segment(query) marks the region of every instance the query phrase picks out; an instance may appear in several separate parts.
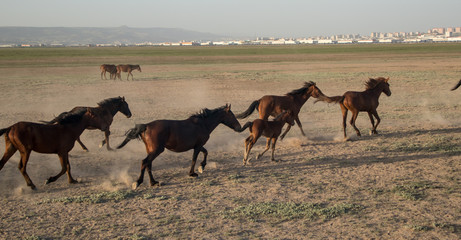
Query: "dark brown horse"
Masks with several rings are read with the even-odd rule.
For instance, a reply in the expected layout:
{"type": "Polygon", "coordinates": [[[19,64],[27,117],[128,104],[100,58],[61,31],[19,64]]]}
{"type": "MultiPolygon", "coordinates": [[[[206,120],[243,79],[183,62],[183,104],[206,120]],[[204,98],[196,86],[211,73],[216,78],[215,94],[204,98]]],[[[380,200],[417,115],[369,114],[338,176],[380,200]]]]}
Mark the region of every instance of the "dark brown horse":
{"type": "Polygon", "coordinates": [[[288,111],[284,111],[272,121],[265,120],[261,119],[257,119],[252,122],[248,122],[242,127],[241,132],[249,126],[250,136],[245,139],[245,151],[243,161],[243,165],[246,165],[250,161],[249,157],[250,151],[261,135],[265,136],[267,139],[266,143],[266,147],[264,151],[257,155],[256,160],[260,158],[270,147],[272,150],[271,160],[275,161],[274,155],[275,147],[277,139],[281,133],[283,127],[286,123],[292,126],[294,125],[294,118],[292,114],[291,110],[288,111]]]}
{"type": "Polygon", "coordinates": [[[134,80],[133,77],[132,71],[137,69],[140,73],[141,71],[141,69],[139,65],[117,65],[117,75],[120,80],[121,80],[121,72],[127,72],[127,80],[128,80],[130,75],[132,76],[132,80],[134,80]]]}
{"type": "Polygon", "coordinates": [[[106,72],[109,72],[110,74],[110,79],[116,79],[117,69],[115,65],[109,64],[103,64],[100,66],[101,74],[101,80],[104,74],[104,79],[108,79],[106,77],[106,72]]]}
{"type": "MultiPolygon", "coordinates": [[[[259,112],[259,119],[267,120],[270,115],[274,117],[285,111],[291,111],[294,117],[296,122],[300,129],[303,136],[305,136],[301,123],[298,116],[301,108],[304,104],[311,96],[317,98],[323,94],[313,81],[309,82],[305,82],[303,87],[299,89],[294,90],[284,96],[280,96],[268,95],[264,96],[258,100],[252,102],[250,106],[246,111],[242,113],[237,115],[237,118],[242,119],[247,117],[253,113],[256,108],[259,112]]],[[[292,126],[288,125],[287,129],[285,131],[280,137],[280,139],[283,139],[292,126]]]]}
{"type": "Polygon", "coordinates": [[[58,155],[60,160],[62,169],[58,175],[48,178],[46,184],[56,181],[61,176],[67,172],[69,183],[78,183],[72,176],[68,157],[68,153],[73,147],[76,140],[84,130],[87,127],[92,124],[94,116],[90,108],[82,109],[77,112],[68,114],[62,117],[57,124],[50,125],[28,122],[19,122],[7,128],[0,129],[0,136],[5,134],[5,141],[6,145],[5,152],[0,162],[0,171],[5,164],[13,155],[16,151],[20,151],[21,159],[18,168],[24,177],[27,185],[34,189],[36,188],[27,173],[26,168],[30,155],[32,151],[50,154],[54,153],[58,155]]]}
{"type": "Polygon", "coordinates": [[[146,146],[148,156],[142,160],[141,169],[141,173],[137,181],[133,185],[134,190],[143,182],[144,174],[147,167],[151,186],[158,184],[154,179],[152,173],[152,161],[167,148],[174,152],[183,152],[192,149],[194,150],[189,175],[195,177],[199,176],[194,171],[195,164],[199,153],[202,152],[204,157],[198,170],[201,174],[205,167],[208,153],[204,146],[208,140],[212,131],[221,123],[237,131],[242,128],[232,112],[230,104],[213,110],[203,109],[202,112],[191,116],[185,120],[158,120],[145,124],[138,124],[132,129],[127,132],[127,137],[117,148],[119,149],[126,145],[130,140],[137,138],[141,138],[146,146]]]}
{"type": "Polygon", "coordinates": [[[380,77],[375,79],[371,78],[365,83],[366,87],[366,91],[360,92],[349,91],[340,96],[328,97],[324,95],[319,97],[317,101],[325,101],[329,103],[339,103],[342,111],[343,119],[343,124],[344,138],[347,139],[346,130],[346,121],[348,110],[352,111],[352,116],[350,122],[356,132],[357,136],[361,136],[359,129],[356,127],[355,122],[360,111],[364,111],[368,113],[372,126],[372,134],[378,134],[376,129],[380,122],[381,121],[376,109],[379,105],[379,97],[383,91],[387,96],[391,96],[390,86],[388,82],[389,78],[380,77]],[[375,125],[373,115],[377,121],[375,125]]]}
{"type": "Polygon", "coordinates": [[[457,85],[452,88],[451,91],[456,90],[460,85],[461,87],[461,79],[457,84],[457,85]]]}
{"type": "MultiPolygon", "coordinates": [[[[98,129],[105,132],[105,138],[100,145],[101,148],[105,144],[107,144],[107,150],[112,150],[109,143],[110,126],[113,121],[113,119],[117,112],[121,112],[129,119],[132,115],[127,102],[126,102],[124,97],[115,97],[113,98],[106,99],[98,103],[98,107],[85,107],[79,106],[74,108],[68,112],[64,112],[59,115],[54,119],[48,122],[41,121],[48,124],[53,124],[59,121],[62,117],[68,115],[66,114],[77,112],[83,109],[90,108],[94,114],[95,118],[91,125],[88,126],[87,129],[98,129]]],[[[84,150],[88,151],[87,147],[81,142],[80,137],[78,137],[77,141],[81,146],[84,150]]]]}

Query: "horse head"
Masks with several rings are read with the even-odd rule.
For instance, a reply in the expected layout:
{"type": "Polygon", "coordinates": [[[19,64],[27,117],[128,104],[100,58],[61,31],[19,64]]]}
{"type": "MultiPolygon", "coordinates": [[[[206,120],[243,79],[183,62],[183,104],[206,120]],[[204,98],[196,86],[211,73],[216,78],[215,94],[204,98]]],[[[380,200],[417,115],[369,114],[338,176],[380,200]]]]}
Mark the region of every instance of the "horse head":
{"type": "Polygon", "coordinates": [[[230,128],[235,130],[236,131],[240,130],[241,129],[241,125],[240,124],[231,110],[231,105],[229,104],[225,104],[227,105],[223,108],[223,112],[225,113],[222,121],[220,122],[222,123],[230,128]]]}
{"type": "Polygon", "coordinates": [[[383,90],[383,91],[387,96],[391,96],[391,92],[389,82],[388,84],[389,78],[389,76],[386,80],[385,78],[382,84],[384,85],[383,90]]]}
{"type": "Polygon", "coordinates": [[[128,118],[130,118],[132,115],[127,102],[126,102],[124,97],[119,97],[121,101],[120,100],[119,111],[122,113],[128,118]]]}
{"type": "Polygon", "coordinates": [[[309,90],[310,94],[313,98],[318,98],[324,96],[323,92],[316,86],[316,83],[311,81],[310,84],[309,90]]]}
{"type": "Polygon", "coordinates": [[[140,73],[141,71],[142,73],[140,65],[136,65],[136,67],[140,73]]]}

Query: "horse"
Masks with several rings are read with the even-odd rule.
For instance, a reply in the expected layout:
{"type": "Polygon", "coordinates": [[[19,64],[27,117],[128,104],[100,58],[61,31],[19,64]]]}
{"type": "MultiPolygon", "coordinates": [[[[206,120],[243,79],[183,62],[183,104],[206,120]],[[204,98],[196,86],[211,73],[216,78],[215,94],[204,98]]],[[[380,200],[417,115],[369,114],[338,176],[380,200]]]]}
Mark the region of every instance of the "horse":
{"type": "Polygon", "coordinates": [[[204,146],[208,140],[212,131],[221,123],[228,127],[237,131],[241,130],[241,125],[235,117],[231,110],[231,105],[227,105],[211,110],[206,108],[184,120],[156,120],[146,124],[138,124],[126,133],[126,139],[116,148],[119,149],[126,145],[131,140],[137,138],[142,139],[146,147],[147,157],[142,160],[141,167],[141,174],[135,183],[133,183],[132,188],[135,189],[143,182],[144,174],[146,167],[148,172],[151,186],[155,186],[159,183],[154,180],[152,173],[152,161],[163,152],[165,148],[175,152],[184,152],[193,148],[193,154],[191,167],[189,172],[189,176],[196,177],[198,176],[194,169],[199,152],[203,152],[204,157],[198,170],[201,174],[205,168],[208,153],[204,146]]]}
{"type": "Polygon", "coordinates": [[[461,79],[457,84],[457,85],[452,88],[451,91],[457,90],[456,89],[460,86],[461,86],[461,79]]]}
{"type": "Polygon", "coordinates": [[[250,136],[245,139],[245,151],[243,161],[243,165],[246,165],[251,160],[248,157],[252,148],[257,141],[260,137],[262,135],[267,138],[265,150],[257,155],[256,160],[260,158],[271,147],[272,150],[271,161],[275,161],[274,155],[275,147],[277,139],[281,133],[283,127],[286,123],[292,126],[294,125],[294,118],[291,110],[287,110],[289,111],[284,111],[271,121],[260,119],[256,119],[252,122],[248,122],[242,127],[241,132],[248,127],[250,132],[250,136]],[[270,145],[272,141],[272,146],[270,145]]]}
{"type": "MultiPolygon", "coordinates": [[[[132,115],[127,102],[126,102],[124,97],[115,97],[106,99],[98,103],[98,107],[88,107],[78,106],[74,108],[68,112],[64,112],[59,115],[51,121],[41,121],[44,123],[49,124],[53,124],[59,121],[62,117],[67,115],[69,113],[77,112],[83,109],[90,108],[95,116],[95,119],[92,124],[87,127],[87,129],[98,129],[105,132],[105,139],[101,142],[100,147],[106,144],[107,150],[112,150],[109,144],[110,126],[113,121],[114,116],[119,112],[123,113],[129,119],[132,115]]],[[[83,150],[88,151],[88,149],[82,142],[78,136],[77,141],[79,143],[83,150]]]]}
{"type": "Polygon", "coordinates": [[[109,64],[103,64],[100,66],[101,74],[101,80],[104,74],[104,79],[108,79],[106,77],[106,72],[109,72],[110,74],[110,79],[116,79],[117,69],[115,65],[109,64]]]}
{"type": "MultiPolygon", "coordinates": [[[[309,82],[305,82],[303,87],[292,91],[283,96],[266,95],[259,99],[252,102],[247,110],[242,113],[236,115],[237,119],[242,119],[247,117],[253,113],[256,108],[258,110],[260,119],[267,120],[270,115],[274,117],[285,111],[283,110],[291,111],[297,124],[299,127],[303,136],[305,136],[302,126],[298,116],[301,108],[304,104],[311,96],[317,98],[323,94],[313,81],[309,82]]],[[[290,129],[292,125],[288,125],[287,129],[285,131],[280,137],[281,141],[283,139],[290,129]]]]}
{"type": "Polygon", "coordinates": [[[132,71],[137,69],[140,73],[141,71],[141,69],[139,65],[117,65],[117,75],[120,80],[121,80],[121,72],[127,72],[127,80],[128,80],[130,75],[132,76],[132,80],[134,80],[133,76],[132,71]]]}
{"type": "Polygon", "coordinates": [[[62,168],[60,173],[47,179],[46,184],[56,181],[61,176],[67,172],[68,178],[68,182],[72,184],[77,182],[72,176],[68,157],[68,153],[73,147],[76,140],[84,130],[91,124],[95,117],[91,109],[87,108],[71,113],[64,115],[55,125],[50,125],[28,122],[19,122],[7,128],[0,129],[0,136],[5,134],[5,141],[6,145],[5,152],[0,162],[0,171],[9,159],[13,156],[16,151],[20,151],[21,159],[18,167],[29,187],[34,190],[36,187],[31,180],[26,171],[26,167],[32,150],[39,153],[54,154],[58,154],[62,168]]]}
{"type": "Polygon", "coordinates": [[[365,82],[366,90],[361,92],[349,91],[340,96],[329,97],[324,95],[318,98],[319,99],[314,102],[323,101],[330,103],[339,103],[342,111],[343,119],[343,124],[344,138],[347,139],[346,128],[346,121],[348,110],[352,112],[350,123],[356,132],[357,136],[361,136],[359,129],[356,127],[355,122],[360,111],[364,111],[368,113],[372,126],[372,134],[378,134],[376,129],[379,124],[381,120],[376,110],[379,105],[379,97],[383,91],[387,96],[391,96],[390,86],[388,82],[390,78],[379,77],[375,79],[371,78],[365,82]],[[376,118],[377,122],[374,122],[373,116],[376,118]]]}

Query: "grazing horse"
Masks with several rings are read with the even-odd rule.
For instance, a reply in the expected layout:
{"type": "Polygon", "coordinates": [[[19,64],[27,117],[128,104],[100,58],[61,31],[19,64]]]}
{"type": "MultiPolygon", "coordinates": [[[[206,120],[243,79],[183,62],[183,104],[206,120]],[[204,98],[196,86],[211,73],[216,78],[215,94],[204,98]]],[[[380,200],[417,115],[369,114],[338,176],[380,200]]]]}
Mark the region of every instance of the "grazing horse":
{"type": "Polygon", "coordinates": [[[130,75],[132,76],[132,80],[134,80],[133,76],[132,71],[137,69],[140,73],[141,71],[141,69],[139,65],[117,65],[117,75],[120,80],[121,80],[121,72],[127,72],[127,80],[128,80],[130,75]]]}
{"type": "Polygon", "coordinates": [[[108,79],[106,77],[106,72],[109,72],[110,74],[110,79],[114,78],[113,79],[115,80],[116,79],[117,69],[115,65],[109,64],[103,64],[100,66],[101,74],[101,80],[104,74],[104,79],[108,79]]]}
{"type": "MultiPolygon", "coordinates": [[[[69,113],[77,112],[83,109],[90,108],[95,116],[95,120],[86,128],[91,130],[94,129],[98,129],[105,132],[105,138],[100,145],[100,147],[107,143],[107,150],[112,150],[109,144],[110,126],[113,121],[113,119],[117,112],[121,112],[129,119],[132,115],[127,102],[126,102],[124,97],[115,97],[106,99],[98,103],[98,107],[85,107],[79,106],[74,108],[68,112],[64,112],[59,115],[54,119],[48,122],[41,121],[48,124],[53,124],[59,121],[62,117],[67,115],[69,113]]],[[[80,137],[78,137],[77,141],[85,151],[88,151],[87,147],[81,142],[80,137]]]]}
{"type": "Polygon", "coordinates": [[[68,153],[73,147],[76,140],[84,130],[87,127],[92,124],[94,116],[90,108],[86,108],[73,113],[67,114],[60,119],[57,124],[50,125],[28,122],[19,122],[7,128],[0,129],[0,136],[5,134],[5,141],[6,145],[5,152],[0,162],[0,170],[16,151],[20,151],[21,159],[18,168],[24,177],[27,185],[36,190],[36,188],[27,173],[26,168],[30,155],[32,151],[49,154],[56,153],[59,157],[62,169],[58,175],[48,178],[46,184],[56,181],[61,176],[67,172],[69,183],[78,183],[72,176],[68,157],[68,153]]]}
{"type": "Polygon", "coordinates": [[[281,133],[283,127],[286,123],[290,125],[294,125],[294,118],[291,110],[287,110],[289,111],[284,111],[280,114],[272,121],[265,120],[261,119],[256,119],[252,122],[248,122],[242,127],[241,132],[249,126],[250,136],[245,139],[245,151],[243,161],[243,165],[246,165],[251,160],[248,157],[252,148],[262,134],[264,136],[267,138],[266,147],[264,151],[257,155],[256,160],[260,158],[271,146],[272,152],[271,160],[275,162],[274,155],[275,147],[277,139],[281,133]],[[270,145],[272,141],[272,146],[270,145]]]}
{"type": "Polygon", "coordinates": [[[457,85],[452,88],[451,91],[456,90],[460,85],[461,87],[461,79],[457,84],[457,85]]]}
{"type": "MultiPolygon", "coordinates": [[[[298,116],[301,108],[304,104],[311,96],[317,98],[323,94],[313,81],[305,82],[303,87],[299,89],[294,90],[288,93],[284,96],[280,96],[268,95],[264,96],[258,100],[253,101],[249,107],[246,111],[236,116],[237,118],[242,119],[247,117],[253,113],[256,108],[259,112],[259,119],[267,120],[270,115],[274,117],[282,113],[285,109],[286,111],[290,110],[292,113],[296,122],[300,129],[303,136],[305,136],[301,123],[298,116]]],[[[283,139],[292,126],[288,125],[287,129],[285,131],[280,137],[280,139],[283,139]]]]}
{"type": "Polygon", "coordinates": [[[143,182],[144,174],[147,167],[151,186],[158,184],[154,179],[152,173],[152,161],[167,148],[174,152],[184,152],[191,149],[194,149],[189,176],[196,177],[198,176],[194,169],[199,152],[203,153],[204,157],[198,170],[201,174],[205,167],[208,153],[204,146],[208,140],[212,131],[221,123],[236,131],[241,130],[241,125],[232,113],[230,104],[222,107],[211,110],[207,109],[203,109],[201,113],[194,114],[185,120],[158,120],[145,124],[138,124],[132,129],[127,132],[127,137],[117,148],[119,149],[126,145],[130,140],[137,138],[141,138],[146,146],[148,156],[142,160],[141,169],[141,173],[137,181],[133,185],[134,190],[143,182]]]}
{"type": "Polygon", "coordinates": [[[330,103],[339,103],[342,111],[343,119],[343,124],[344,138],[347,139],[346,132],[346,121],[348,110],[352,112],[350,123],[356,132],[357,136],[361,136],[359,129],[356,127],[355,122],[360,111],[367,111],[372,125],[372,134],[376,134],[378,133],[376,129],[381,120],[376,110],[379,104],[379,97],[383,91],[387,96],[391,96],[390,86],[388,82],[389,78],[380,77],[375,79],[371,78],[365,82],[366,90],[361,92],[349,91],[340,96],[328,97],[324,95],[318,98],[315,102],[320,101],[324,101],[330,103]],[[373,115],[377,121],[375,125],[373,115]]]}

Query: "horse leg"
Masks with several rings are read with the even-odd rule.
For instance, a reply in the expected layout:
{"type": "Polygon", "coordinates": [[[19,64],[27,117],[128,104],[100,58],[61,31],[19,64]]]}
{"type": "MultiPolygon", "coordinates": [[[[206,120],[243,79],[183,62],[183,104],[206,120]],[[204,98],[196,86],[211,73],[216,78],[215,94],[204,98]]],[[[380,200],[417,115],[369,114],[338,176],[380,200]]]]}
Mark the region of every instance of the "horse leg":
{"type": "Polygon", "coordinates": [[[78,144],[79,143],[83,150],[87,151],[88,153],[89,150],[87,148],[80,139],[80,137],[78,137],[77,140],[78,144]]]}
{"type": "Polygon", "coordinates": [[[105,139],[101,142],[100,147],[99,145],[100,148],[104,146],[104,144],[108,144],[106,146],[107,150],[112,151],[110,150],[114,150],[110,147],[109,142],[110,131],[109,129],[105,131],[104,130],[105,135],[105,139]]]}
{"type": "Polygon", "coordinates": [[[141,169],[141,173],[138,179],[134,184],[133,182],[132,189],[135,190],[141,184],[142,184],[144,176],[144,173],[146,169],[147,168],[149,172],[148,172],[150,180],[152,186],[156,184],[158,184],[158,182],[153,178],[151,170],[152,170],[152,161],[165,150],[164,149],[162,146],[162,148],[158,148],[154,151],[148,154],[148,156],[144,159],[142,160],[141,169]]]}
{"type": "Polygon", "coordinates": [[[270,149],[271,141],[272,139],[271,138],[267,138],[266,142],[266,146],[265,150],[257,155],[256,160],[257,160],[261,157],[262,157],[264,153],[270,149]]]}
{"type": "Polygon", "coordinates": [[[5,150],[5,152],[1,160],[0,161],[0,170],[3,168],[6,163],[14,154],[17,150],[17,148],[13,146],[13,145],[10,140],[6,137],[5,140],[6,145],[5,150]]]}
{"type": "Polygon", "coordinates": [[[68,173],[68,177],[69,183],[77,183],[77,181],[73,179],[70,173],[70,165],[68,159],[68,153],[63,153],[65,154],[58,154],[60,160],[61,166],[61,172],[59,173],[55,176],[49,177],[45,183],[46,184],[50,184],[48,183],[54,182],[58,179],[65,173],[67,172],[68,173]]]}
{"type": "MultiPolygon", "coordinates": [[[[380,121],[381,121],[379,116],[376,110],[372,111],[371,113],[376,119],[377,121],[375,126],[374,124],[374,127],[372,131],[373,134],[378,134],[377,129],[376,131],[378,124],[379,126],[380,121]]],[[[370,114],[370,118],[372,117],[370,114]]]]}
{"type": "Polygon", "coordinates": [[[202,146],[200,150],[203,153],[204,157],[204,158],[200,165],[198,169],[199,173],[203,173],[203,169],[204,170],[207,163],[207,157],[208,153],[206,149],[202,146]]]}
{"type": "Polygon", "coordinates": [[[355,130],[358,137],[359,136],[360,138],[361,134],[359,130],[356,126],[355,123],[359,112],[357,111],[352,111],[352,116],[350,122],[350,123],[355,130]]]}
{"type": "Polygon", "coordinates": [[[272,150],[272,154],[271,161],[276,161],[275,158],[274,154],[275,152],[275,147],[277,139],[278,138],[273,138],[274,141],[273,141],[271,149],[272,150]]]}
{"type": "Polygon", "coordinates": [[[298,116],[296,116],[295,120],[297,124],[300,129],[303,136],[306,136],[303,130],[302,125],[300,121],[298,116]]]}
{"type": "Polygon", "coordinates": [[[194,170],[196,162],[198,155],[200,152],[200,148],[194,148],[193,156],[190,170],[189,175],[189,176],[194,177],[198,177],[198,175],[194,170]]]}
{"type": "Polygon", "coordinates": [[[21,156],[21,159],[18,167],[24,178],[28,186],[32,188],[31,189],[35,190],[36,188],[36,186],[34,185],[26,171],[27,162],[28,162],[30,155],[30,150],[24,152],[20,152],[21,156]]]}
{"type": "Polygon", "coordinates": [[[343,117],[343,125],[344,139],[348,138],[347,137],[346,131],[347,123],[346,125],[348,110],[343,104],[340,104],[343,117]]]}
{"type": "Polygon", "coordinates": [[[283,140],[283,139],[288,132],[291,128],[291,126],[289,123],[288,126],[284,133],[280,136],[280,139],[283,140]]]}
{"type": "Polygon", "coordinates": [[[103,71],[101,71],[101,80],[103,80],[103,73],[106,73],[103,71]]]}
{"type": "Polygon", "coordinates": [[[246,165],[247,157],[248,159],[249,148],[249,144],[251,140],[252,136],[251,134],[250,136],[245,139],[244,144],[245,148],[244,152],[243,165],[246,165]]]}
{"type": "Polygon", "coordinates": [[[243,165],[245,165],[251,160],[249,159],[248,158],[250,153],[253,146],[255,142],[254,139],[254,137],[255,136],[251,135],[245,140],[245,153],[243,161],[243,165]]]}

